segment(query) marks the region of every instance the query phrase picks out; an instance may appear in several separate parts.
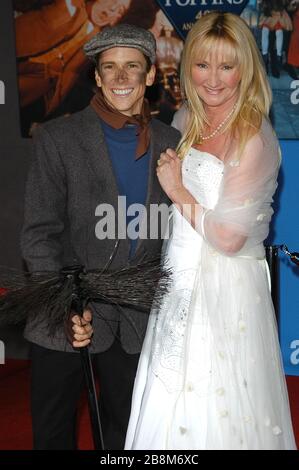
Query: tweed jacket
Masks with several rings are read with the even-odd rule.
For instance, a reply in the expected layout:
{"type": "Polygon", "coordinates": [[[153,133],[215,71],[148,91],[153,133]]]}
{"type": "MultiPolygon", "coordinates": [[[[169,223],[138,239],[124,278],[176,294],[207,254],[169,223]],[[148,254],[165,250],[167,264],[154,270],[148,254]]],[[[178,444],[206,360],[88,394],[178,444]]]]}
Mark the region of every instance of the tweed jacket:
{"type": "MultiPolygon", "coordinates": [[[[97,222],[96,209],[99,204],[111,204],[117,213],[119,192],[101,126],[101,122],[94,110],[89,106],[83,110],[68,117],[57,118],[37,128],[33,141],[33,158],[26,186],[24,220],[21,241],[22,254],[30,272],[45,271],[58,271],[64,266],[80,264],[89,269],[101,269],[106,265],[115,247],[115,239],[98,239],[95,228],[97,222]]],[[[92,303],[94,333],[90,349],[91,353],[106,351],[112,344],[118,330],[122,346],[126,352],[134,354],[140,352],[149,314],[126,308],[121,312],[114,306],[106,304],[92,303]]],[[[170,203],[159,184],[156,174],[156,163],[162,151],[169,147],[175,148],[180,136],[178,131],[157,120],[151,120],[150,161],[146,208],[153,204],[170,203]]],[[[136,263],[145,257],[153,257],[161,252],[162,238],[148,239],[139,239],[134,257],[129,262],[129,252],[130,244],[128,238],[119,240],[119,247],[109,269],[115,269],[136,263]]],[[[25,336],[29,341],[50,349],[74,352],[73,348],[67,341],[62,327],[54,336],[50,336],[46,323],[37,323],[31,318],[25,327],[25,336]]],[[[147,229],[149,234],[150,226],[150,210],[147,210],[147,229]]]]}

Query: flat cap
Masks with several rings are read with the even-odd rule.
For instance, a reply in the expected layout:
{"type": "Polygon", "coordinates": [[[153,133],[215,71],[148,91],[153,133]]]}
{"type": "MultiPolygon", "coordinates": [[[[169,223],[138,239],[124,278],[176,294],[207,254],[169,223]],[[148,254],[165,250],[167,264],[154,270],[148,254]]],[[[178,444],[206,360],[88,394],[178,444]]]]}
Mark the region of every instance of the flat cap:
{"type": "Polygon", "coordinates": [[[154,35],[149,31],[134,25],[122,23],[112,27],[106,27],[99,33],[94,36],[84,45],[83,49],[86,55],[91,59],[95,61],[98,54],[114,47],[129,47],[138,49],[150,59],[151,64],[154,64],[156,60],[156,43],[154,35]]]}

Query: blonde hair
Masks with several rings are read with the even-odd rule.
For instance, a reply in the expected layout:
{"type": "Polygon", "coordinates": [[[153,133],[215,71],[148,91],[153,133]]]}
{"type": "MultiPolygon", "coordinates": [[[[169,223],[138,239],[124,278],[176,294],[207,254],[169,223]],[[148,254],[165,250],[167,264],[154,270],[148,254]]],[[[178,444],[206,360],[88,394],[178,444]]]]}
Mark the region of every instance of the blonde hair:
{"type": "Polygon", "coordinates": [[[177,149],[180,157],[184,156],[192,144],[197,141],[203,133],[204,125],[208,122],[201,99],[196,92],[192,79],[192,68],[195,62],[200,58],[204,59],[210,51],[216,49],[220,42],[225,46],[225,50],[230,58],[234,60],[237,65],[240,75],[239,92],[234,111],[222,131],[230,130],[233,136],[238,137],[238,152],[240,156],[248,139],[260,130],[263,116],[268,117],[272,99],[272,93],[267,78],[260,53],[255,40],[247,24],[238,16],[230,13],[212,12],[203,16],[194,24],[187,37],[182,56],[180,81],[183,95],[187,101],[190,116],[187,127],[177,149]]]}

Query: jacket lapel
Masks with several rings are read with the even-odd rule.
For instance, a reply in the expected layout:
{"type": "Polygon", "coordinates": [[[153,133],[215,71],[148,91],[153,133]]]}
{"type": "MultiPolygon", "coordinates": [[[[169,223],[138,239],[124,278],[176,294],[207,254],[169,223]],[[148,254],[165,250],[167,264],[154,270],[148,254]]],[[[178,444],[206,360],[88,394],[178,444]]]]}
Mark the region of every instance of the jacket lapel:
{"type": "MultiPolygon", "coordinates": [[[[122,234],[120,237],[121,244],[117,250],[118,258],[121,257],[126,262],[128,258],[129,250],[129,245],[128,240],[124,238],[126,233],[125,221],[118,217],[118,198],[119,194],[117,182],[109,155],[102,128],[98,117],[94,110],[89,106],[82,115],[81,132],[82,137],[81,146],[86,156],[85,161],[91,175],[91,193],[95,206],[93,210],[100,204],[107,204],[112,206],[115,211],[115,239],[110,239],[105,241],[105,245],[110,246],[111,254],[114,248],[120,232],[122,234]],[[119,222],[123,225],[119,228],[119,222]]],[[[89,245],[98,246],[98,242],[90,234],[89,245]]]]}
{"type": "Polygon", "coordinates": [[[86,161],[90,171],[99,182],[105,180],[106,184],[106,187],[103,195],[105,199],[103,202],[111,204],[117,208],[118,198],[119,193],[118,190],[117,183],[105,140],[100,121],[93,109],[89,106],[86,110],[86,114],[83,125],[82,134],[84,137],[84,145],[86,149],[87,155],[86,161]]]}

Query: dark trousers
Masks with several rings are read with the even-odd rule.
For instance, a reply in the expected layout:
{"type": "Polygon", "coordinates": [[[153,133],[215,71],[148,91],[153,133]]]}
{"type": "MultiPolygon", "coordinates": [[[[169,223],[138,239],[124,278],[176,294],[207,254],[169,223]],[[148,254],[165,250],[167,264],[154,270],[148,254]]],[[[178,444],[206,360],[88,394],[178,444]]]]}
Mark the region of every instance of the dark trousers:
{"type": "MultiPolygon", "coordinates": [[[[31,405],[33,436],[33,446],[35,450],[76,449],[76,416],[78,403],[84,383],[83,374],[80,359],[80,354],[63,352],[46,349],[33,344],[31,354],[32,361],[31,378],[31,405]]],[[[101,421],[106,449],[123,449],[129,417],[133,387],[139,356],[139,354],[127,354],[121,347],[117,338],[110,349],[101,353],[92,356],[95,371],[99,378],[100,389],[99,398],[99,405],[101,421]]]]}

